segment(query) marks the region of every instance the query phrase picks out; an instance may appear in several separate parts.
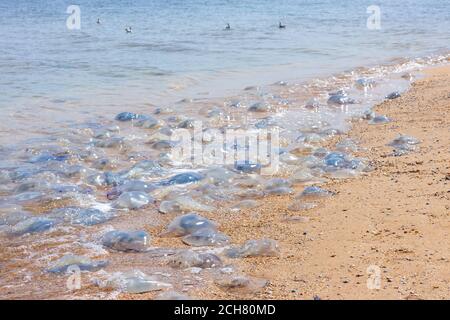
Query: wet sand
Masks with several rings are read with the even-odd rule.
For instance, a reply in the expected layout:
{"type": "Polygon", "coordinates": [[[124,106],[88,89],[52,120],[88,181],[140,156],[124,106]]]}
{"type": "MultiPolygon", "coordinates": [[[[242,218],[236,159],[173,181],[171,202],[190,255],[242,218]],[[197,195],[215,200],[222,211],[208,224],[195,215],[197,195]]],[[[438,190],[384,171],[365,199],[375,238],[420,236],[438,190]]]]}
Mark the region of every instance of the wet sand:
{"type": "Polygon", "coordinates": [[[190,292],[194,297],[212,299],[311,299],[315,296],[325,299],[450,299],[450,66],[426,70],[426,77],[415,82],[410,90],[398,99],[387,101],[375,107],[376,114],[385,114],[393,120],[390,124],[368,125],[366,121],[356,122],[348,135],[340,136],[338,140],[349,137],[359,142],[361,150],[354,155],[373,160],[374,171],[354,179],[331,181],[322,187],[337,192],[335,196],[320,201],[318,207],[306,211],[294,212],[286,209],[292,201],[294,196],[280,196],[264,199],[261,207],[222,217],[220,213],[213,216],[221,222],[223,232],[231,236],[233,243],[241,243],[246,240],[266,237],[278,240],[282,254],[278,257],[237,259],[232,261],[244,274],[269,280],[270,284],[259,292],[224,292],[211,283],[209,288],[190,292]],[[417,151],[398,157],[392,156],[392,147],[385,146],[400,133],[413,136],[422,141],[417,151]],[[379,289],[368,289],[368,266],[380,267],[381,281],[379,289]],[[299,215],[308,219],[295,221],[299,215]]]}

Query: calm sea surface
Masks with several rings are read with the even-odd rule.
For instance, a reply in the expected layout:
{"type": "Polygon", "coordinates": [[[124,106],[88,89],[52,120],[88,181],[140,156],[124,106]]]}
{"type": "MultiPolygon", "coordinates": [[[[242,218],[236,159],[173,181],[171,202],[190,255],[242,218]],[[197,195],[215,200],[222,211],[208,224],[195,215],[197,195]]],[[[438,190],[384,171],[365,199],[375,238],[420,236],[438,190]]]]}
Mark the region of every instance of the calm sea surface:
{"type": "MultiPolygon", "coordinates": [[[[22,110],[21,116],[27,119],[26,112],[33,114],[33,120],[48,108],[67,111],[62,116],[78,117],[77,113],[114,112],[123,105],[129,109],[149,103],[159,105],[169,104],[184,98],[207,97],[221,97],[237,93],[246,86],[265,85],[281,80],[305,81],[362,66],[369,66],[389,62],[396,58],[418,57],[446,52],[449,48],[450,30],[450,2],[445,0],[376,1],[381,10],[381,30],[369,30],[366,25],[369,14],[366,9],[374,2],[359,0],[335,1],[329,0],[315,1],[293,0],[201,1],[147,0],[125,1],[80,0],[75,3],[81,8],[81,30],[69,30],[66,25],[68,1],[24,0],[12,1],[0,0],[0,109],[17,119],[17,112],[22,110]],[[124,28],[132,25],[133,33],[127,34],[124,28]],[[277,28],[279,21],[286,25],[286,29],[277,28]],[[232,30],[224,30],[226,23],[230,23],[232,30]],[[96,23],[99,17],[102,24],[96,23]]],[[[2,124],[3,131],[16,124],[13,118],[8,125],[2,124]]],[[[47,121],[59,119],[52,116],[47,121]]]]}

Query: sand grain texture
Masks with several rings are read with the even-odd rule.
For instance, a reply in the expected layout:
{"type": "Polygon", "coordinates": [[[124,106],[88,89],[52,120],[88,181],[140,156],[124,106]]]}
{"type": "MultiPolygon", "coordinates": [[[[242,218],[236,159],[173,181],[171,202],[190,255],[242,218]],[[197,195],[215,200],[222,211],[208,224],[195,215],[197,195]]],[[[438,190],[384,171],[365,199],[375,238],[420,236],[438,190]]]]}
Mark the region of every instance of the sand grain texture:
{"type": "Polygon", "coordinates": [[[241,212],[236,219],[228,218],[224,224],[224,232],[231,235],[234,243],[253,238],[269,237],[277,240],[282,250],[281,256],[277,258],[248,258],[236,262],[245,274],[270,280],[270,285],[257,294],[245,295],[225,292],[213,287],[196,293],[199,298],[311,299],[316,295],[323,299],[450,299],[450,66],[427,70],[427,77],[414,83],[411,89],[400,98],[380,104],[373,109],[379,114],[385,114],[395,121],[382,125],[369,125],[363,121],[355,123],[352,130],[346,136],[358,141],[363,150],[356,155],[372,160],[375,170],[364,176],[343,181],[330,181],[324,187],[337,193],[333,198],[320,201],[320,205],[310,210],[301,212],[291,212],[286,209],[291,200],[289,196],[272,197],[266,200],[262,206],[247,212],[241,212]],[[413,136],[422,141],[418,151],[399,157],[392,156],[392,147],[385,146],[400,133],[413,136]],[[381,289],[368,289],[367,283],[370,274],[367,269],[372,265],[381,268],[381,289]],[[286,217],[307,216],[310,221],[286,221],[286,217]]]}

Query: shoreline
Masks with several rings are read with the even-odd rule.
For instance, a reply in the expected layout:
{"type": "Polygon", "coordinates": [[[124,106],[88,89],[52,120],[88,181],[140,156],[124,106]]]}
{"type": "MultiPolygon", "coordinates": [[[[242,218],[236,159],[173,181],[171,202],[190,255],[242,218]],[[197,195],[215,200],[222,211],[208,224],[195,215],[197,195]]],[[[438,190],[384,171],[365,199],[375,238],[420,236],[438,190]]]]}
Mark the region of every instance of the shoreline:
{"type": "MultiPolygon", "coordinates": [[[[278,241],[281,252],[279,257],[224,259],[224,265],[232,264],[238,273],[270,282],[261,290],[242,290],[222,291],[214,282],[214,270],[202,270],[201,280],[186,293],[191,297],[202,299],[312,299],[317,296],[323,299],[372,299],[449,298],[450,256],[448,213],[450,209],[449,204],[450,164],[448,159],[450,88],[450,65],[426,69],[427,77],[416,81],[402,97],[381,103],[373,108],[380,115],[386,115],[394,121],[386,124],[372,125],[362,120],[353,122],[351,130],[326,143],[325,148],[347,138],[354,138],[361,150],[352,153],[355,157],[370,159],[375,170],[360,176],[344,180],[331,179],[320,186],[335,193],[333,197],[317,201],[318,207],[298,212],[286,209],[304,186],[294,185],[295,193],[289,196],[270,196],[258,200],[259,207],[233,212],[225,207],[203,215],[220,224],[220,231],[230,236],[232,244],[241,244],[250,239],[270,238],[278,241]],[[400,133],[413,136],[422,141],[418,150],[399,157],[391,157],[392,148],[385,146],[400,133]],[[376,265],[381,269],[381,289],[367,290],[367,267],[376,265]]],[[[30,298],[63,299],[103,297],[110,299],[154,299],[160,292],[135,295],[104,292],[83,277],[84,289],[77,292],[61,292],[67,278],[45,274],[30,261],[21,261],[18,257],[27,240],[23,239],[1,254],[6,268],[12,267],[33,271],[39,284],[29,292],[15,291],[12,284],[25,285],[20,273],[5,274],[5,283],[11,284],[2,294],[11,298],[30,298]]],[[[173,217],[169,215],[154,216],[145,211],[135,213],[131,222],[125,215],[115,221],[114,225],[145,229],[152,235],[158,235],[173,217]]],[[[152,256],[139,256],[134,260],[118,253],[110,253],[113,264],[121,269],[140,266],[150,270],[161,265],[161,261],[153,261],[152,256]]],[[[185,248],[178,239],[154,236],[152,246],[164,248],[185,248]]],[[[49,243],[36,244],[36,249],[54,255],[52,247],[63,245],[49,238],[49,243]]],[[[187,271],[174,271],[174,276],[185,277],[187,271]]]]}
{"type": "MultiPolygon", "coordinates": [[[[450,279],[450,225],[449,221],[450,205],[450,162],[449,158],[450,124],[450,65],[425,69],[426,77],[413,83],[411,88],[398,99],[386,101],[372,108],[376,113],[386,115],[394,121],[386,124],[370,125],[364,121],[354,121],[351,131],[337,138],[341,140],[348,137],[358,141],[361,148],[354,156],[367,158],[373,162],[374,170],[362,176],[344,180],[331,180],[322,187],[337,193],[333,197],[318,201],[318,207],[299,212],[286,210],[294,196],[275,196],[262,200],[262,205],[256,209],[240,211],[238,220],[229,217],[224,222],[216,212],[214,216],[221,224],[221,230],[232,237],[232,243],[241,243],[248,239],[271,238],[278,241],[281,251],[280,257],[254,258],[232,260],[234,264],[246,275],[269,280],[269,285],[257,293],[227,292],[220,290],[212,282],[208,289],[192,291],[192,296],[203,299],[313,299],[316,295],[322,299],[449,299],[450,279]],[[392,156],[392,148],[385,145],[401,133],[417,137],[421,142],[417,151],[398,157],[392,156]],[[367,289],[368,271],[369,266],[378,266],[381,273],[381,289],[367,289]],[[307,218],[294,221],[285,218],[302,216],[307,218]]],[[[296,187],[296,193],[303,189],[296,187]]]]}

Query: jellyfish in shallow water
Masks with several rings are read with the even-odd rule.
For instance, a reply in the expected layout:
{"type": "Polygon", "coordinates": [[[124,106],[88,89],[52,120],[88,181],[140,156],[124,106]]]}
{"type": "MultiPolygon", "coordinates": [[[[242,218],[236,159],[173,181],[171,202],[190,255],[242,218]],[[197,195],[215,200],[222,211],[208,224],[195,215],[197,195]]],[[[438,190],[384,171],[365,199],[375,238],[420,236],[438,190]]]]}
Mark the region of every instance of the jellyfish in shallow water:
{"type": "Polygon", "coordinates": [[[168,225],[167,230],[162,234],[165,236],[173,236],[175,237],[180,236],[184,236],[193,233],[198,230],[207,228],[208,229],[216,229],[216,224],[208,219],[194,213],[190,213],[182,216],[177,217],[168,225]]]}
{"type": "Polygon", "coordinates": [[[154,202],[154,199],[146,193],[138,191],[129,191],[131,192],[126,192],[121,194],[115,202],[114,205],[116,208],[136,210],[141,208],[149,204],[154,202]]]}
{"type": "Polygon", "coordinates": [[[107,233],[103,236],[102,241],[103,246],[115,250],[119,251],[132,252],[142,252],[148,250],[148,245],[150,241],[150,236],[147,232],[143,231],[121,231],[115,230],[107,233]]]}
{"type": "Polygon", "coordinates": [[[66,272],[69,267],[76,265],[81,271],[85,270],[90,271],[100,269],[108,265],[108,261],[93,261],[87,257],[70,254],[67,254],[59,259],[55,262],[50,265],[47,271],[51,273],[61,273],[66,272]]]}

